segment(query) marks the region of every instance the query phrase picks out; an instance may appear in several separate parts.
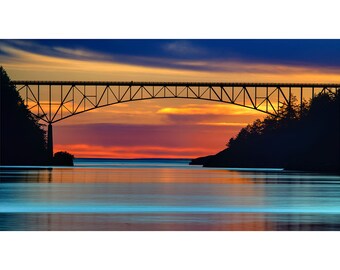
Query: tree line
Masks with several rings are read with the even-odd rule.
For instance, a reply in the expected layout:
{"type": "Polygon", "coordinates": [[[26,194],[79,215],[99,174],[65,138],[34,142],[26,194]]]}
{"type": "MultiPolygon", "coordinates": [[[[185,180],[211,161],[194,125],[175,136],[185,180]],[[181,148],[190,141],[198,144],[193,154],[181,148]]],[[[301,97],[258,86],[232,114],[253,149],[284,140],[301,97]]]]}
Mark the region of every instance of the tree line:
{"type": "Polygon", "coordinates": [[[55,165],[73,165],[73,156],[65,152],[57,153],[56,154],[53,161],[48,159],[46,132],[43,125],[38,122],[39,119],[31,113],[20,96],[15,86],[11,81],[4,68],[0,65],[0,165],[50,165],[52,161],[55,165]]]}
{"type": "Polygon", "coordinates": [[[230,139],[226,146],[228,147],[215,155],[200,158],[192,160],[191,164],[202,164],[207,167],[229,167],[268,168],[283,168],[293,170],[299,170],[333,172],[340,172],[340,103],[339,90],[335,93],[329,92],[322,92],[314,98],[308,103],[304,102],[301,107],[297,103],[295,97],[290,104],[283,105],[278,116],[269,115],[262,120],[258,119],[242,129],[235,137],[230,139]]]}

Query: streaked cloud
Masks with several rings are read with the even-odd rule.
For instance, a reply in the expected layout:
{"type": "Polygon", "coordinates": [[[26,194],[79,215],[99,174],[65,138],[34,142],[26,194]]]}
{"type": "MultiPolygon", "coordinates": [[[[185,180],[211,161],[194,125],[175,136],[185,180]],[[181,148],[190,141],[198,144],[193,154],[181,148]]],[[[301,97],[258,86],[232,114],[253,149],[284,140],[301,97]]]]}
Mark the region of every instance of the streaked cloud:
{"type": "MultiPolygon", "coordinates": [[[[0,44],[0,60],[13,79],[35,79],[68,80],[112,80],[179,81],[249,81],[258,82],[262,81],[273,82],[339,82],[340,67],[332,66],[306,66],[294,64],[285,64],[248,61],[244,59],[206,59],[183,59],[161,58],[157,56],[147,58],[142,56],[118,56],[100,51],[94,51],[82,48],[69,48],[58,46],[47,47],[39,44],[35,46],[33,41],[2,42],[0,44]]],[[[175,41],[170,44],[185,44],[184,48],[190,47],[186,41],[175,41]]]]}
{"type": "Polygon", "coordinates": [[[231,126],[240,127],[244,127],[248,125],[248,123],[244,122],[199,122],[196,124],[200,125],[221,126],[231,126]]]}
{"type": "Polygon", "coordinates": [[[156,112],[160,114],[173,115],[241,115],[259,115],[259,112],[252,110],[248,108],[244,108],[239,106],[235,106],[224,104],[189,104],[179,107],[166,107],[160,109],[156,112]]]}
{"type": "Polygon", "coordinates": [[[206,155],[206,149],[197,147],[195,148],[190,148],[186,147],[182,148],[177,148],[154,146],[134,146],[130,147],[108,146],[81,144],[74,144],[72,145],[68,144],[64,145],[56,144],[54,148],[56,152],[57,151],[62,151],[66,150],[74,154],[78,158],[84,157],[103,158],[191,158],[202,155],[206,155]]]}
{"type": "Polygon", "coordinates": [[[164,50],[168,52],[173,53],[177,55],[183,56],[200,55],[208,53],[206,51],[206,50],[198,46],[196,46],[189,41],[181,40],[178,40],[174,41],[168,42],[163,45],[164,50]]]}
{"type": "Polygon", "coordinates": [[[340,67],[314,67],[298,65],[271,64],[258,62],[258,63],[243,61],[245,60],[224,60],[202,61],[200,60],[196,61],[193,60],[189,61],[179,61],[175,63],[178,65],[190,69],[206,70],[218,72],[235,73],[248,73],[269,74],[267,73],[276,74],[313,74],[324,73],[335,74],[340,71],[340,67]]]}
{"type": "Polygon", "coordinates": [[[63,54],[66,56],[73,57],[78,57],[92,59],[99,59],[104,60],[108,58],[109,56],[110,55],[105,55],[102,53],[97,53],[93,51],[89,51],[84,49],[72,49],[61,47],[53,47],[54,50],[63,54]]]}

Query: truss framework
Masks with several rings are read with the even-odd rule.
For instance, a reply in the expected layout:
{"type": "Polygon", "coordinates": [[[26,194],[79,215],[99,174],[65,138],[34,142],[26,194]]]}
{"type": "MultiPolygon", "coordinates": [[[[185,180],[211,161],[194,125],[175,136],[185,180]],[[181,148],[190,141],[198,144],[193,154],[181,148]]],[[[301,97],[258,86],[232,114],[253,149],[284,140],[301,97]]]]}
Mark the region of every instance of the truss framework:
{"type": "Polygon", "coordinates": [[[333,93],[340,90],[340,84],[303,84],[271,83],[219,83],[213,82],[209,83],[181,82],[96,82],[74,81],[13,81],[26,105],[34,115],[43,121],[50,124],[63,120],[75,115],[99,108],[115,104],[139,100],[173,98],[198,99],[232,104],[256,110],[273,115],[279,115],[282,105],[290,103],[294,97],[300,106],[306,101],[318,94],[327,91],[333,93]]]}

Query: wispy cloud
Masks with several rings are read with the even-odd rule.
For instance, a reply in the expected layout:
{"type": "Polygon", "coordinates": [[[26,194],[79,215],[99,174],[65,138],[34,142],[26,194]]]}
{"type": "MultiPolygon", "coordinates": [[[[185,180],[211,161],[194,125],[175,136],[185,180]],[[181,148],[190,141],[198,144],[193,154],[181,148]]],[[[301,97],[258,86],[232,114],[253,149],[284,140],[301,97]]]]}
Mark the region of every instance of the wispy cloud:
{"type": "Polygon", "coordinates": [[[195,104],[184,104],[179,106],[173,107],[168,107],[160,108],[156,113],[164,117],[164,122],[169,124],[186,125],[216,126],[225,127],[238,127],[240,128],[247,125],[247,123],[254,121],[256,119],[265,117],[265,114],[258,111],[233,105],[227,104],[207,104],[202,102],[195,104]]]}
{"type": "Polygon", "coordinates": [[[175,62],[178,66],[182,66],[183,68],[201,70],[210,70],[211,72],[232,73],[259,74],[270,74],[277,75],[282,74],[286,75],[297,74],[297,75],[304,74],[318,74],[322,73],[335,74],[340,72],[340,67],[317,67],[297,65],[272,64],[257,62],[247,62],[243,60],[222,60],[212,60],[208,61],[196,60],[184,61],[182,60],[175,62]]]}
{"type": "Polygon", "coordinates": [[[55,52],[60,52],[64,57],[83,58],[87,59],[106,60],[110,60],[112,56],[101,53],[99,53],[92,51],[91,51],[84,49],[73,49],[61,47],[53,47],[53,50],[57,51],[55,52]]]}
{"type": "Polygon", "coordinates": [[[163,49],[168,52],[181,56],[185,56],[185,55],[189,56],[196,55],[201,55],[206,53],[206,50],[200,47],[193,44],[190,41],[179,40],[175,41],[169,42],[163,45],[163,49]]]}
{"type": "Polygon", "coordinates": [[[245,122],[241,123],[243,122],[199,122],[196,124],[200,125],[221,126],[227,126],[244,127],[248,125],[249,124],[245,122]]]}
{"type": "Polygon", "coordinates": [[[160,109],[156,112],[160,114],[173,115],[259,115],[259,112],[246,108],[234,106],[229,106],[226,104],[190,104],[177,107],[166,107],[160,109]]]}

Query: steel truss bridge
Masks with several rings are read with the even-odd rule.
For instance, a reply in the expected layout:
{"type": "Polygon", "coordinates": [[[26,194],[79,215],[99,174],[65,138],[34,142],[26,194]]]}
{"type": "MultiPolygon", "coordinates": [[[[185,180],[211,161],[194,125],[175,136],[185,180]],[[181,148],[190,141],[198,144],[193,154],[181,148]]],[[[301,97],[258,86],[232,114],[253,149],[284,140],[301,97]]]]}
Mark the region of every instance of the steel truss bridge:
{"type": "Polygon", "coordinates": [[[236,83],[214,82],[136,82],[74,81],[13,81],[16,87],[29,110],[39,119],[48,123],[48,146],[50,155],[53,155],[52,124],[76,115],[92,110],[116,104],[140,100],[174,98],[197,99],[232,104],[255,110],[272,115],[279,116],[282,106],[290,104],[294,100],[298,105],[302,106],[304,101],[308,101],[319,93],[328,92],[335,93],[340,90],[340,84],[274,83],[236,83]]]}

